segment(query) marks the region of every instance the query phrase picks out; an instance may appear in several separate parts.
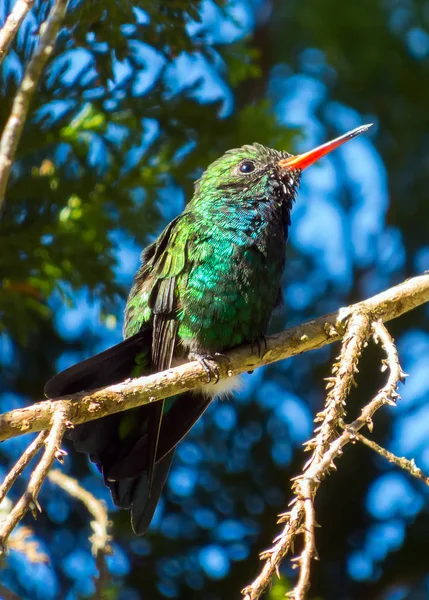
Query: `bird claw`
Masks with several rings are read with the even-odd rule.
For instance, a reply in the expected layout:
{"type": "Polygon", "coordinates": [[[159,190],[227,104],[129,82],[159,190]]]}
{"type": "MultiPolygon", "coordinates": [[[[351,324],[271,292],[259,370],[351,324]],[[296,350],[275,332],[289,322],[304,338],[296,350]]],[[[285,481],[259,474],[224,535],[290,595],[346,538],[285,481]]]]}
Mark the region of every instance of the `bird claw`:
{"type": "Polygon", "coordinates": [[[259,359],[262,359],[265,354],[267,350],[267,341],[266,337],[263,335],[257,338],[251,342],[251,352],[253,355],[255,344],[257,348],[257,355],[259,359]],[[263,347],[263,352],[262,349],[262,345],[263,347]]]}
{"type": "Polygon", "coordinates": [[[212,383],[212,379],[214,378],[214,384],[217,384],[220,378],[219,371],[215,361],[215,357],[219,359],[222,357],[229,361],[229,358],[219,353],[215,353],[215,355],[205,354],[200,354],[192,351],[189,355],[189,359],[197,361],[201,365],[205,371],[207,375],[207,384],[212,383]]]}

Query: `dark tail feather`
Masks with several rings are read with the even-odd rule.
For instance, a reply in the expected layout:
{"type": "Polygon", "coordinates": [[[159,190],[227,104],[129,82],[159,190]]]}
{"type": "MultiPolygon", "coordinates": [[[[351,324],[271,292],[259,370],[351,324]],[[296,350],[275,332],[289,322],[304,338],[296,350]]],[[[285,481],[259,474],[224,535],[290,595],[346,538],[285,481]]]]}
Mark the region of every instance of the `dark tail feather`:
{"type": "MultiPolygon", "coordinates": [[[[205,411],[213,398],[194,393],[185,393],[176,398],[173,405],[162,420],[157,451],[156,462],[161,461],[187,434],[192,427],[205,411]]],[[[147,454],[148,435],[143,435],[136,443],[128,454],[121,457],[117,456],[113,465],[105,473],[106,478],[113,479],[134,477],[150,466],[145,464],[145,458],[147,454]]]]}
{"type": "MultiPolygon", "coordinates": [[[[208,407],[212,399],[196,393],[179,395],[163,417],[155,456],[153,430],[159,418],[153,423],[155,404],[143,406],[80,425],[69,431],[69,435],[74,441],[76,450],[87,453],[103,474],[106,485],[111,489],[113,500],[117,506],[131,510],[133,530],[138,534],[144,533],[150,523],[168,474],[176,446],[208,407]],[[151,473],[147,473],[155,457],[156,462],[151,473]]],[[[131,376],[136,365],[136,355],[147,353],[147,371],[150,366],[151,330],[145,330],[117,345],[56,375],[45,386],[45,394],[51,398],[86,390],[90,390],[120,382],[131,376]]]]}
{"type": "Polygon", "coordinates": [[[155,464],[151,480],[150,489],[147,471],[138,477],[125,479],[119,481],[107,482],[111,490],[113,501],[118,507],[126,509],[131,509],[131,522],[133,530],[137,535],[141,535],[145,533],[150,524],[167,478],[175,451],[174,447],[167,455],[155,464]]]}
{"type": "Polygon", "coordinates": [[[162,400],[146,408],[151,411],[148,420],[148,431],[146,436],[148,441],[146,446],[147,450],[145,454],[147,457],[147,462],[148,480],[149,494],[152,486],[152,479],[154,475],[157,455],[158,446],[162,424],[165,401],[162,400]]]}

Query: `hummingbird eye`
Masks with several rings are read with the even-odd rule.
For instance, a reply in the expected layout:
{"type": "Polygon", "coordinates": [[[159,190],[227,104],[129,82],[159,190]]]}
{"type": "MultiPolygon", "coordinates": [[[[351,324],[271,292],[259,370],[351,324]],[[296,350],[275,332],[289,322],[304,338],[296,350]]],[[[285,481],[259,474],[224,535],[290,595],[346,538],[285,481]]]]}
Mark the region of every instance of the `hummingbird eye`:
{"type": "Polygon", "coordinates": [[[244,174],[248,174],[253,172],[256,168],[255,164],[252,161],[246,160],[240,164],[239,169],[240,173],[244,174]]]}

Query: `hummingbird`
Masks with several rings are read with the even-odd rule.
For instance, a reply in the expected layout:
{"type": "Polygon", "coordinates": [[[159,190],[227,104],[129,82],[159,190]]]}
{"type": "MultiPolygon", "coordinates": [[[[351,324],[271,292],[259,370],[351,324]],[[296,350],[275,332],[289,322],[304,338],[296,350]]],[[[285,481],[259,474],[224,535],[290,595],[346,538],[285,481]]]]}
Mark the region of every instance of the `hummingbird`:
{"type": "Polygon", "coordinates": [[[257,143],[230,150],[210,165],[196,182],[192,199],[181,213],[169,223],[155,241],[144,250],[125,308],[124,341],[55,375],[45,386],[45,394],[50,398],[91,390],[121,382],[130,378],[161,371],[189,360],[198,360],[207,372],[207,384],[196,390],[79,425],[68,431],[77,451],[86,453],[102,474],[116,506],[130,510],[133,531],[141,536],[149,526],[168,475],[176,447],[207,408],[214,397],[231,392],[237,382],[218,381],[217,363],[229,349],[242,344],[258,344],[267,332],[273,309],[281,302],[281,283],[292,207],[303,170],[334,149],[366,131],[371,125],[364,125],[303,154],[295,155],[269,148],[257,143]]]}

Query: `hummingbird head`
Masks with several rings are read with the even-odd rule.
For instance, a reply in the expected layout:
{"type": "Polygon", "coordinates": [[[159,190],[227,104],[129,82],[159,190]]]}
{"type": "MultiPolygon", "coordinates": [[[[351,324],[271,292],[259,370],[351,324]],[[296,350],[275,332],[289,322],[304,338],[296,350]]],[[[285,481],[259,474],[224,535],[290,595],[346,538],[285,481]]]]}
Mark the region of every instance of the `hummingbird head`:
{"type": "Polygon", "coordinates": [[[372,125],[364,125],[349,132],[314,149],[299,155],[292,155],[284,151],[279,151],[269,148],[257,143],[230,150],[210,165],[195,184],[195,199],[204,198],[206,207],[208,198],[221,198],[223,203],[230,201],[239,203],[254,202],[271,198],[290,206],[295,197],[302,171],[322,157],[341,145],[367,130],[372,125]]]}

